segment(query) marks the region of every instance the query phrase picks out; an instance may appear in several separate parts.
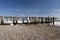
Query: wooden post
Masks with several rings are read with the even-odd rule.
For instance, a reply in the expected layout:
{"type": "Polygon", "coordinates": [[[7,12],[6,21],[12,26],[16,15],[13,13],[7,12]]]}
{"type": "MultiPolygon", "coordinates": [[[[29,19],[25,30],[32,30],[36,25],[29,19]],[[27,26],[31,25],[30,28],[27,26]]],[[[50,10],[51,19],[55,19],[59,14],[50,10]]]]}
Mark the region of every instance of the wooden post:
{"type": "Polygon", "coordinates": [[[51,17],[50,20],[51,18],[50,22],[53,23],[51,22],[53,21],[51,17]]]}
{"type": "Polygon", "coordinates": [[[41,19],[41,23],[43,26],[43,16],[41,19]]]}
{"type": "Polygon", "coordinates": [[[38,25],[39,22],[39,18],[37,16],[36,18],[36,22],[38,25]]]}
{"type": "Polygon", "coordinates": [[[47,25],[47,18],[45,18],[45,21],[47,25]]]}
{"type": "Polygon", "coordinates": [[[53,24],[54,26],[54,22],[55,18],[53,16],[53,24]]]}
{"type": "Polygon", "coordinates": [[[18,24],[17,20],[18,22],[18,17],[16,16],[15,20],[16,18],[16,24],[18,24]]]}
{"type": "Polygon", "coordinates": [[[13,17],[13,24],[16,25],[16,19],[17,18],[13,17]]]}
{"type": "Polygon", "coordinates": [[[36,17],[33,17],[33,23],[36,24],[36,17]]]}
{"type": "Polygon", "coordinates": [[[33,21],[33,17],[31,17],[31,25],[33,21]]]}
{"type": "Polygon", "coordinates": [[[27,24],[29,24],[29,17],[27,15],[27,24]]]}
{"type": "Polygon", "coordinates": [[[13,18],[13,25],[14,23],[14,16],[13,18]]]}
{"type": "Polygon", "coordinates": [[[22,17],[22,23],[24,23],[24,17],[22,17]]]}
{"type": "Polygon", "coordinates": [[[50,25],[50,21],[48,16],[48,25],[50,25]]]}
{"type": "Polygon", "coordinates": [[[3,26],[4,22],[4,16],[2,16],[1,19],[1,23],[3,26]]]}
{"type": "Polygon", "coordinates": [[[37,22],[36,17],[34,17],[34,21],[33,21],[35,25],[37,23],[36,20],[37,22]]]}
{"type": "Polygon", "coordinates": [[[31,23],[31,18],[29,16],[29,20],[30,22],[28,23],[31,23]]]}
{"type": "Polygon", "coordinates": [[[39,24],[40,22],[40,17],[39,19],[39,24]]]}

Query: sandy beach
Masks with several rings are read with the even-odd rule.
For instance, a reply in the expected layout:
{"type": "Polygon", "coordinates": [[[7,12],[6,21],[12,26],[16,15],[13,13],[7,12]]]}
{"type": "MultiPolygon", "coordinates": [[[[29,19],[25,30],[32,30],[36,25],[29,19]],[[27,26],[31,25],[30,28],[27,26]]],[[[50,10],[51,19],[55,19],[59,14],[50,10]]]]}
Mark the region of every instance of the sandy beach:
{"type": "Polygon", "coordinates": [[[40,25],[0,25],[0,40],[60,40],[60,27],[57,27],[45,25],[38,24],[40,25]]]}

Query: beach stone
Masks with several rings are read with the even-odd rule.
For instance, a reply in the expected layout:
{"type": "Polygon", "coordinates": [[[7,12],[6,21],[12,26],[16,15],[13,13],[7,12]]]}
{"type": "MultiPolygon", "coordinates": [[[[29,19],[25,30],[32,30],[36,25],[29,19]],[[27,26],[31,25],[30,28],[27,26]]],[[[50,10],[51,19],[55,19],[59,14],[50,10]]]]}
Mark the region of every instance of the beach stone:
{"type": "Polygon", "coordinates": [[[45,25],[38,24],[40,25],[36,24],[38,25],[12,25],[14,26],[8,25],[0,25],[0,40],[60,40],[60,27],[57,27],[45,25]]]}

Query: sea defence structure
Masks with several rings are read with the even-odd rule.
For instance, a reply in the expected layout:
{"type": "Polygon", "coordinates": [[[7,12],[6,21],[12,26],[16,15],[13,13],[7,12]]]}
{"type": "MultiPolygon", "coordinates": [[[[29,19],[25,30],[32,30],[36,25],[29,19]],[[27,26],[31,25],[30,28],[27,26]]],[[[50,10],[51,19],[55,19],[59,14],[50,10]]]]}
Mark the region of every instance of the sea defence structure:
{"type": "Polygon", "coordinates": [[[8,25],[12,24],[16,25],[17,24],[37,24],[41,23],[43,25],[44,24],[48,24],[49,26],[52,22],[54,26],[54,21],[58,18],[52,17],[28,17],[30,16],[24,17],[12,16],[0,16],[0,24],[2,25],[6,25],[10,24],[8,25]]]}

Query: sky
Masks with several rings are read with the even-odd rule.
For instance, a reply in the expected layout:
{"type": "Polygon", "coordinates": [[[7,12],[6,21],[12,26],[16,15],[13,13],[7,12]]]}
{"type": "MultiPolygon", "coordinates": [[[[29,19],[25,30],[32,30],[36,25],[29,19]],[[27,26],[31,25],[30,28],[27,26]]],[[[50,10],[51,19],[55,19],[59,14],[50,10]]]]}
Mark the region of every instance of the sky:
{"type": "Polygon", "coordinates": [[[58,17],[59,19],[60,15],[60,0],[0,0],[0,16],[49,16],[58,17]]]}

